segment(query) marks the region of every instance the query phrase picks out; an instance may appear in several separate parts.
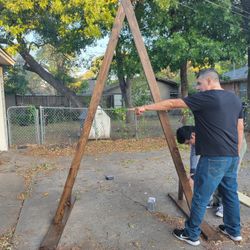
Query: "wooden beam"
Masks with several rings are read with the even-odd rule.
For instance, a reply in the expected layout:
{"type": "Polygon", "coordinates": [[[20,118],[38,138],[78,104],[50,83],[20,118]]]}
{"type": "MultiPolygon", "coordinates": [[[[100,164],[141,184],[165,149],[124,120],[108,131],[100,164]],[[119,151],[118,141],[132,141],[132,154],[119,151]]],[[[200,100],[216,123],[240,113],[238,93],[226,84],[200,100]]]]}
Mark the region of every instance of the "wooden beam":
{"type": "MultiPolygon", "coordinates": [[[[204,236],[206,240],[210,240],[217,241],[221,240],[221,238],[217,231],[205,221],[203,221],[200,227],[203,235],[204,236]]],[[[178,194],[173,193],[169,193],[168,195],[180,209],[186,217],[189,217],[190,213],[189,209],[185,200],[179,200],[178,198],[178,194]]]]}
{"type": "Polygon", "coordinates": [[[80,164],[89,136],[90,131],[97,108],[101,98],[104,87],[108,74],[113,56],[118,40],[119,36],[125,16],[124,10],[120,4],[117,14],[112,31],[110,39],[108,45],[101,67],[96,83],[91,100],[87,115],[78,144],[77,145],[75,155],[73,159],[67,179],[64,188],[54,220],[55,223],[59,223],[62,218],[64,213],[64,209],[67,203],[70,198],[72,190],[77,174],[80,164]]]}
{"type": "Polygon", "coordinates": [[[238,193],[239,201],[243,204],[249,207],[250,207],[250,197],[238,191],[238,193]]]}
{"type": "MultiPolygon", "coordinates": [[[[129,25],[134,38],[138,53],[149,85],[153,99],[156,103],[161,100],[160,93],[155,77],[143,40],[140,31],[135,15],[132,4],[131,4],[130,0],[120,0],[124,8],[129,25]]],[[[171,128],[168,117],[166,112],[160,111],[158,113],[160,120],[168,145],[170,151],[172,156],[177,173],[189,207],[191,206],[192,195],[192,191],[186,174],[176,142],[171,128]]],[[[181,197],[181,190],[180,195],[181,197]]]]}
{"type": "Polygon", "coordinates": [[[64,217],[63,218],[61,223],[56,224],[52,223],[49,228],[49,229],[42,242],[40,246],[39,250],[55,250],[57,246],[63,232],[63,230],[66,224],[72,210],[75,203],[76,198],[74,197],[71,202],[71,205],[68,205],[65,209],[64,217]]]}

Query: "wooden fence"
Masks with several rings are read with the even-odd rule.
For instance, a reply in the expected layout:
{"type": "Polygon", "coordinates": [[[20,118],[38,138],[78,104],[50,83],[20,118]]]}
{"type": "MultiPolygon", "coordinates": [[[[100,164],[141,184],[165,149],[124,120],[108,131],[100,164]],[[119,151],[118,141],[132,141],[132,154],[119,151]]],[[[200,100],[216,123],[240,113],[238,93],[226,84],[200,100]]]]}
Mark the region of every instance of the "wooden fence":
{"type": "MultiPolygon", "coordinates": [[[[41,106],[50,107],[69,107],[73,106],[69,100],[64,96],[38,95],[23,96],[21,95],[7,95],[5,96],[6,102],[6,108],[10,107],[11,106],[22,106],[33,105],[37,107],[41,106]]],[[[83,107],[89,106],[88,105],[90,100],[90,96],[77,96],[78,100],[83,103],[83,107]]]]}

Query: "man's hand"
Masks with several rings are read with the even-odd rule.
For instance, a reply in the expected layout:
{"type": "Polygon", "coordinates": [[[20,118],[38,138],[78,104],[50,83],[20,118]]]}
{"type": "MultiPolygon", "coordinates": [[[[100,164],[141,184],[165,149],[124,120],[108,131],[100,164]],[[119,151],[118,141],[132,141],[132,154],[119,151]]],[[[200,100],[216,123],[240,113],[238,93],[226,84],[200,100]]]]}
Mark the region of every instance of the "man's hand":
{"type": "Polygon", "coordinates": [[[134,110],[136,115],[142,115],[146,110],[144,106],[140,106],[142,107],[136,107],[134,110]]]}

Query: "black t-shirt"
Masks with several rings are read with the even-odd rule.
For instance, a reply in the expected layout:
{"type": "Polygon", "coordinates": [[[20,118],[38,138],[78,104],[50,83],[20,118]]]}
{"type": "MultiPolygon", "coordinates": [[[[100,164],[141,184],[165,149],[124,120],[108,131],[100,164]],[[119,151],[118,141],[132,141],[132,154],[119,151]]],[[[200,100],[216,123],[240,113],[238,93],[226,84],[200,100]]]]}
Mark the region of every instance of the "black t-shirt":
{"type": "Polygon", "coordinates": [[[242,110],[242,105],[240,100],[234,93],[223,90],[207,90],[209,91],[200,92],[183,99],[184,101],[194,114],[195,122],[196,142],[195,146],[197,155],[208,156],[238,156],[238,133],[237,129],[238,119],[243,117],[242,110]]]}

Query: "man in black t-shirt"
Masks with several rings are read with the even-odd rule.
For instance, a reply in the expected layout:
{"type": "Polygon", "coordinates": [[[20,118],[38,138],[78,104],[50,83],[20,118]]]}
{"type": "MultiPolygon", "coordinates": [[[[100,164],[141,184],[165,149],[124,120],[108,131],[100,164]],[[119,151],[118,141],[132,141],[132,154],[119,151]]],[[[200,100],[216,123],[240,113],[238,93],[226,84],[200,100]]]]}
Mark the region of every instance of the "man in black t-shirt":
{"type": "Polygon", "coordinates": [[[244,126],[243,124],[242,107],[240,99],[232,93],[222,89],[219,80],[219,74],[213,69],[205,69],[200,71],[197,77],[197,89],[199,92],[191,96],[186,97],[183,99],[172,99],[166,100],[156,103],[135,108],[136,115],[142,115],[145,111],[158,110],[167,110],[179,108],[190,108],[193,113],[195,121],[196,141],[195,149],[197,155],[201,155],[196,171],[194,188],[190,216],[185,223],[185,229],[175,229],[172,234],[179,239],[195,246],[200,244],[199,238],[201,230],[200,225],[203,219],[209,199],[217,187],[220,191],[224,208],[223,217],[224,225],[219,225],[220,231],[235,241],[241,241],[242,239],[240,232],[240,216],[239,201],[237,191],[237,181],[238,153],[242,143],[244,126]]]}

